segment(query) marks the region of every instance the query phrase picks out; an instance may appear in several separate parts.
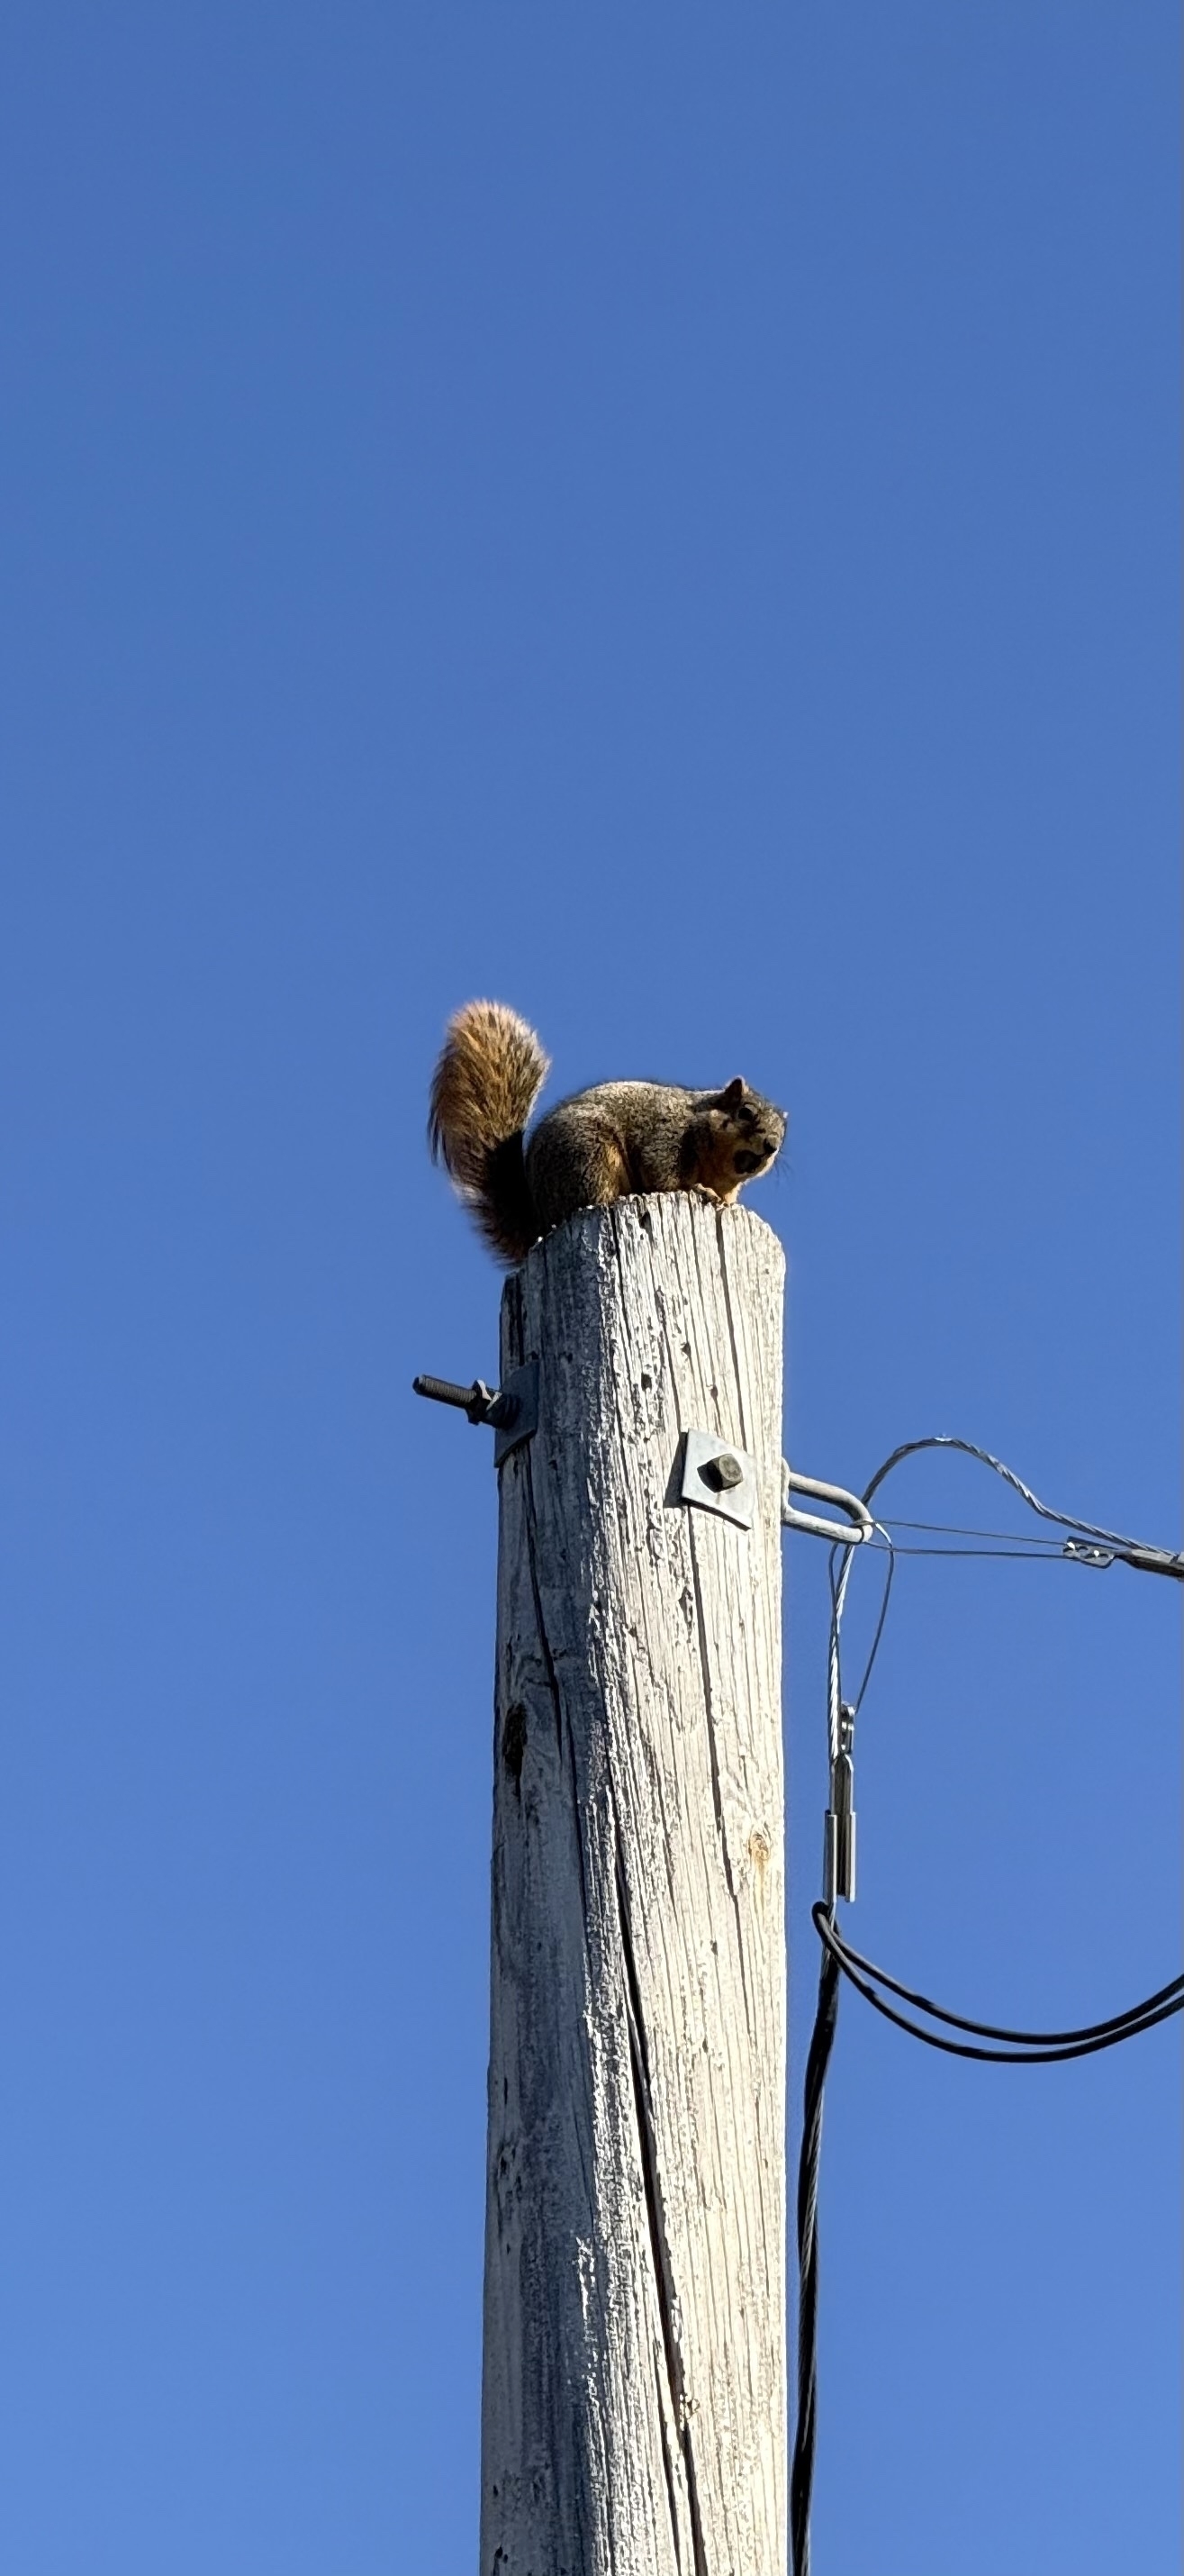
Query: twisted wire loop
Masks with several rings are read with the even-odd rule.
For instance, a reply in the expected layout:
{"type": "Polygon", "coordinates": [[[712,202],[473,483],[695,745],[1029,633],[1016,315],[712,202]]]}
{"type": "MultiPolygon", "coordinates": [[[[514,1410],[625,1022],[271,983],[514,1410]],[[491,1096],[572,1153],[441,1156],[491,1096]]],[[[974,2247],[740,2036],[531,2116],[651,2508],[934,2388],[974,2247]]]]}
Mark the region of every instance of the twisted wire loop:
{"type": "Polygon", "coordinates": [[[862,1496],[867,1503],[892,1471],[908,1456],[932,1449],[948,1449],[968,1456],[987,1466],[1005,1481],[1038,1516],[1066,1529],[1124,1549],[1137,1548],[1156,1554],[1145,1543],[1048,1506],[1040,1500],[1015,1471],[983,1447],[956,1436],[947,1434],[927,1436],[900,1444],[881,1465],[862,1496]]]}

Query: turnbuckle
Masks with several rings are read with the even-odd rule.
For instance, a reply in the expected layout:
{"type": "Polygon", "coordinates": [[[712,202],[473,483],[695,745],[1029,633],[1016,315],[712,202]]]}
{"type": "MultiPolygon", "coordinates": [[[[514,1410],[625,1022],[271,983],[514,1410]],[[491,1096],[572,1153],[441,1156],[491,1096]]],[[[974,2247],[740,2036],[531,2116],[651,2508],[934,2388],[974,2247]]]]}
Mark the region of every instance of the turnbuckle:
{"type": "Polygon", "coordinates": [[[853,1752],[855,1708],[842,1702],[839,1714],[839,1749],[830,1767],[830,1804],[825,1815],[824,1896],[828,1906],[838,1898],[854,1902],[856,1891],[856,1818],[853,1802],[854,1783],[853,1752]]]}

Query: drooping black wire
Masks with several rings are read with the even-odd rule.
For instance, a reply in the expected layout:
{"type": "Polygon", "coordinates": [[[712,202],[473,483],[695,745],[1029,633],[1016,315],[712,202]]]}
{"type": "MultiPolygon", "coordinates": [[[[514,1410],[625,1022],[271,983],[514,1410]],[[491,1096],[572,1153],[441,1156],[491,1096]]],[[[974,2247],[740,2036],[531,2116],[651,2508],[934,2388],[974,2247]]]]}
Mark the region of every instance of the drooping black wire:
{"type": "Polygon", "coordinates": [[[1184,1975],[1177,1976],[1158,1992],[1105,2022],[1064,2032],[1026,2032],[982,2024],[939,2007],[920,1994],[910,1990],[852,1948],[841,1938],[829,1908],[819,1901],[812,1909],[812,1918],[826,1952],[870,2004],[894,2024],[916,2038],[941,2051],[981,2062],[1012,2064],[1057,2063],[1095,2053],[1146,2031],[1184,2008],[1184,1975]],[[942,2023],[984,2037],[1019,2043],[1013,2047],[998,2049],[979,2048],[945,2039],[892,2009],[866,1979],[872,1978],[942,2023]]]}
{"type": "Polygon", "coordinates": [[[824,1949],[815,2022],[806,2067],[797,2198],[797,2237],[799,2272],[798,2367],[796,2428],[790,2480],[791,2576],[810,2576],[810,2510],[816,2436],[818,2263],[817,2196],[825,2077],[835,2033],[840,1985],[840,1965],[830,1951],[824,1949]]]}
{"type": "MultiPolygon", "coordinates": [[[[980,2036],[1024,2044],[1062,2045],[1119,2033],[1130,2023],[1139,2021],[1175,1996],[1174,2010],[1184,2005],[1184,1975],[1177,1975],[1140,2003],[1094,2025],[1082,2026],[1064,2031],[1019,2031],[1003,2026],[986,2025],[937,2007],[931,2000],[893,1978],[858,1951],[830,1923],[831,1946],[848,1961],[907,2002],[944,2023],[980,2036]]],[[[818,1906],[813,1911],[828,1914],[826,1906],[818,1906]]]]}

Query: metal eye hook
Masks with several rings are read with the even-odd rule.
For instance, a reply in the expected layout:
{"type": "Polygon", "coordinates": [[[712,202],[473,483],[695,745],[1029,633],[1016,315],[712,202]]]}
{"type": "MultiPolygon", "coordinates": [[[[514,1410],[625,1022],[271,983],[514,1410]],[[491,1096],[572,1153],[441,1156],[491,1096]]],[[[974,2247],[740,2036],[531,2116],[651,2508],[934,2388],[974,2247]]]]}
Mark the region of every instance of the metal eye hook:
{"type": "Polygon", "coordinates": [[[837,1485],[811,1478],[791,1469],[787,1462],[783,1461],[782,1525],[822,1537],[833,1544],[855,1545],[871,1538],[875,1525],[870,1511],[863,1501],[837,1485]],[[787,1499],[791,1493],[800,1493],[832,1504],[847,1515],[853,1526],[847,1528],[822,1516],[795,1510],[787,1499]]]}

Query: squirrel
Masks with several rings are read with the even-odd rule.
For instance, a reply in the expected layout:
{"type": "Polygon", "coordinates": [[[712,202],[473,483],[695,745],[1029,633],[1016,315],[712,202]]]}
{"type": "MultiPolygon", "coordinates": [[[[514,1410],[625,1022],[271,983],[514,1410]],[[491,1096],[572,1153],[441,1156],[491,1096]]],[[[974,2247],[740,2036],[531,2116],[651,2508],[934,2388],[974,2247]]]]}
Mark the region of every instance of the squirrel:
{"type": "Polygon", "coordinates": [[[732,1203],[745,1181],[770,1167],[786,1134],[786,1115],[738,1077],[716,1092],[637,1081],[608,1082],[571,1096],[546,1113],[524,1144],[525,1125],[549,1070],[549,1060],[535,1031],[511,1008],[493,1001],[472,1001],[451,1018],[431,1086],[428,1140],[433,1160],[441,1160],[493,1253],[507,1264],[517,1264],[540,1236],[583,1208],[606,1206],[631,1193],[697,1190],[724,1204],[732,1203]]]}

